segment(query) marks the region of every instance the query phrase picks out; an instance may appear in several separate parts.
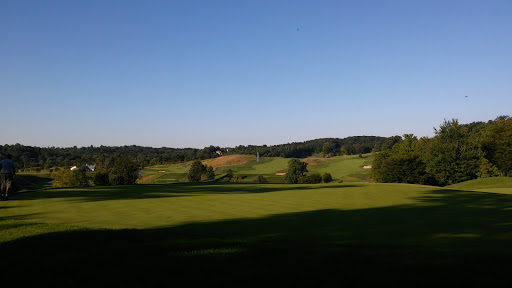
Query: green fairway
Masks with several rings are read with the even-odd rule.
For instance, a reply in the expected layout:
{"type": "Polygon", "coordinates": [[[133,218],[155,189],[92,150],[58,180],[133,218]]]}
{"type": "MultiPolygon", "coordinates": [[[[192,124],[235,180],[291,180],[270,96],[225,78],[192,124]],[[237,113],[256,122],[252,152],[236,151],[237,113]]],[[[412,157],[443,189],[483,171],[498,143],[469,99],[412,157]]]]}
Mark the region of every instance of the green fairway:
{"type": "Polygon", "coordinates": [[[150,175],[146,175],[141,179],[143,183],[150,184],[161,184],[178,183],[186,181],[188,173],[189,168],[187,163],[181,163],[177,164],[160,165],[143,168],[142,172],[150,175]]]}
{"type": "Polygon", "coordinates": [[[42,190],[14,195],[10,201],[0,203],[0,249],[3,260],[13,267],[38,267],[28,272],[34,277],[24,277],[27,269],[13,269],[6,280],[16,284],[87,287],[91,285],[126,285],[130,284],[158,286],[169,281],[179,286],[204,285],[218,287],[305,286],[309,287],[338,286],[342,283],[363,284],[398,283],[404,281],[450,281],[487,284],[503,279],[511,254],[512,195],[445,189],[426,186],[397,184],[339,183],[317,185],[253,184],[209,184],[144,185],[42,190]]]}
{"type": "Polygon", "coordinates": [[[492,177],[490,178],[482,178],[464,182],[452,185],[447,187],[453,189],[470,190],[486,192],[494,192],[501,193],[512,194],[512,177],[492,177]]]}
{"type": "Polygon", "coordinates": [[[368,154],[361,158],[355,155],[351,156],[338,156],[330,158],[326,161],[319,164],[313,167],[309,168],[310,171],[322,174],[325,173],[331,173],[334,181],[338,181],[341,180],[345,182],[359,182],[363,181],[367,183],[370,172],[370,169],[363,169],[363,166],[367,165],[371,165],[373,161],[373,157],[368,154]]]}
{"type": "Polygon", "coordinates": [[[175,184],[173,185],[144,185],[109,187],[95,187],[83,189],[57,189],[17,195],[18,201],[5,202],[7,208],[15,204],[15,209],[0,210],[0,216],[34,221],[40,223],[54,223],[83,226],[93,228],[150,228],[183,225],[188,223],[266,217],[279,214],[296,213],[326,209],[340,209],[345,210],[364,209],[394,205],[411,205],[417,202],[418,193],[431,190],[431,187],[376,184],[360,184],[356,185],[340,184],[321,185],[251,184],[175,184]]]}

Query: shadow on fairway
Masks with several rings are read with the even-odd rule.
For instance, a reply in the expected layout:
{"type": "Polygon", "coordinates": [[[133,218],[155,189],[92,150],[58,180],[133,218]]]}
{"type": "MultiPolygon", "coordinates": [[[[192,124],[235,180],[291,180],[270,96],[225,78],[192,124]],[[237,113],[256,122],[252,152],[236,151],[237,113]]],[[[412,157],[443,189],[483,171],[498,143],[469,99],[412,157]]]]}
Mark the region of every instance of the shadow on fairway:
{"type": "MultiPolygon", "coordinates": [[[[12,199],[21,201],[26,200],[33,200],[51,198],[80,198],[80,201],[95,201],[116,200],[139,199],[161,198],[182,197],[187,197],[210,194],[240,194],[263,193],[300,190],[312,190],[317,189],[321,186],[309,185],[269,184],[246,184],[230,183],[226,184],[212,183],[189,183],[183,184],[143,184],[124,186],[107,186],[83,188],[64,188],[44,190],[27,193],[19,193],[12,199]]],[[[326,186],[330,188],[339,188],[358,187],[363,186],[356,184],[338,184],[326,186]]]]}
{"type": "Polygon", "coordinates": [[[147,287],[169,286],[188,287],[271,287],[339,287],[349,285],[394,285],[423,286],[443,284],[492,286],[508,280],[512,255],[512,211],[512,195],[446,190],[434,190],[421,197],[420,204],[356,210],[325,210],[277,215],[259,219],[247,219],[191,224],[175,227],[141,230],[89,230],[46,234],[0,244],[2,261],[12,268],[4,282],[20,285],[67,287],[116,286],[135,285],[147,287]]]}
{"type": "Polygon", "coordinates": [[[49,174],[34,175],[28,174],[18,174],[14,183],[14,191],[23,192],[29,192],[52,187],[51,183],[53,179],[49,177],[49,174]]]}

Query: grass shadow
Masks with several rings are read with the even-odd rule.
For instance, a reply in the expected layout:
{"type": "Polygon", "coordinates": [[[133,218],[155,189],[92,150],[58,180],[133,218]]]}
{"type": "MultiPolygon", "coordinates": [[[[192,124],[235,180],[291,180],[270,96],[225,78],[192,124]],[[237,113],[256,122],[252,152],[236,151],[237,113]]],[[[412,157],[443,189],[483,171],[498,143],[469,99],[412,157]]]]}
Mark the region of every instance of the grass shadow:
{"type": "Polygon", "coordinates": [[[14,186],[14,191],[19,193],[30,192],[39,190],[44,189],[51,188],[53,179],[51,178],[49,174],[17,174],[15,179],[14,186]]]}
{"type": "Polygon", "coordinates": [[[458,285],[496,285],[508,279],[512,252],[510,227],[512,223],[512,195],[446,190],[431,190],[418,198],[419,204],[354,210],[324,210],[276,215],[258,219],[242,219],[141,230],[90,230],[50,233],[0,244],[3,261],[13,267],[21,267],[25,269],[13,269],[5,280],[21,285],[45,285],[73,287],[139,285],[156,287],[166,286],[255,287],[269,286],[304,287],[335,287],[349,285],[403,285],[426,286],[440,283],[458,285]]]}
{"type": "MultiPolygon", "coordinates": [[[[252,184],[222,183],[211,182],[207,183],[188,183],[166,184],[141,184],[125,186],[109,186],[81,188],[58,188],[42,190],[29,193],[21,193],[10,198],[17,201],[34,200],[52,198],[76,198],[82,201],[97,201],[139,199],[166,198],[177,197],[189,197],[208,194],[241,194],[266,193],[284,191],[313,190],[322,186],[312,185],[263,184],[252,184]]],[[[338,188],[359,187],[362,185],[356,184],[332,184],[326,187],[333,188],[338,188]]]]}

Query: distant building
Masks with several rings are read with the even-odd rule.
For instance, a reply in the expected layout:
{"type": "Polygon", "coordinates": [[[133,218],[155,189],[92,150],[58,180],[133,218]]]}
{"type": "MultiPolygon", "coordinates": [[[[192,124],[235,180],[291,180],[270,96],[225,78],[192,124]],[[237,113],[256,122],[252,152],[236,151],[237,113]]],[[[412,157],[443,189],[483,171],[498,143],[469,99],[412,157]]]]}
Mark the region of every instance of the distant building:
{"type": "Polygon", "coordinates": [[[85,171],[88,172],[95,172],[96,169],[96,165],[92,165],[86,164],[84,167],[85,171]]]}
{"type": "MultiPolygon", "coordinates": [[[[96,165],[91,165],[87,164],[82,168],[87,172],[95,172],[96,168],[96,165]]],[[[78,169],[77,166],[73,166],[69,169],[73,171],[74,170],[78,169]]]]}
{"type": "Polygon", "coordinates": [[[219,154],[217,155],[222,156],[222,151],[218,150],[217,149],[216,154],[219,154]]]}

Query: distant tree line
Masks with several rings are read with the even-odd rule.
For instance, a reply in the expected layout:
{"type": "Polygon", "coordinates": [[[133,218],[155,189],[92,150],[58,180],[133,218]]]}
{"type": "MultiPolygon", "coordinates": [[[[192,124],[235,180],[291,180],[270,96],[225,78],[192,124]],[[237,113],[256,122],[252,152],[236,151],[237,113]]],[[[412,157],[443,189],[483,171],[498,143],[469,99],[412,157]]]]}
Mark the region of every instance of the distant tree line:
{"type": "Polygon", "coordinates": [[[321,154],[325,157],[344,155],[353,155],[370,153],[374,149],[377,151],[391,147],[402,138],[399,136],[388,137],[368,136],[354,136],[341,139],[339,138],[325,138],[300,142],[269,146],[265,145],[259,146],[252,145],[246,146],[241,145],[234,148],[229,148],[229,154],[239,154],[256,155],[257,152],[262,157],[305,158],[317,154],[321,154]]]}
{"type": "Polygon", "coordinates": [[[223,148],[216,146],[210,146],[202,149],[188,148],[161,148],[143,147],[134,145],[128,146],[70,147],[66,148],[54,147],[43,147],[25,146],[20,144],[8,145],[0,145],[0,156],[10,153],[20,170],[33,170],[50,169],[56,167],[82,166],[86,164],[95,164],[99,169],[112,167],[116,159],[123,155],[132,157],[138,164],[140,168],[167,163],[176,163],[209,159],[229,154],[239,154],[254,155],[258,152],[261,157],[303,158],[316,154],[321,154],[327,157],[339,155],[353,155],[369,153],[373,150],[378,151],[392,147],[397,142],[401,140],[400,136],[387,137],[365,136],[356,136],[342,139],[336,138],[328,138],[270,146],[265,145],[259,146],[237,146],[233,148],[223,148]]]}
{"type": "Polygon", "coordinates": [[[0,156],[9,153],[13,155],[13,160],[16,162],[19,169],[50,169],[54,167],[59,167],[82,166],[86,164],[94,164],[99,168],[104,168],[112,167],[115,160],[122,156],[128,156],[134,159],[142,169],[143,167],[167,163],[176,163],[190,161],[198,159],[208,159],[220,156],[215,152],[221,150],[220,147],[209,146],[203,149],[185,148],[158,148],[135,146],[103,146],[95,147],[91,146],[78,148],[77,146],[67,148],[53,147],[40,148],[42,147],[25,146],[20,144],[10,145],[7,144],[0,147],[0,156]]]}
{"type": "Polygon", "coordinates": [[[475,122],[468,124],[460,124],[457,119],[445,120],[435,132],[435,136],[431,138],[418,138],[411,134],[405,134],[391,147],[377,154],[372,167],[372,178],[377,182],[411,183],[444,186],[479,178],[499,176],[512,176],[512,119],[508,116],[501,116],[492,121],[484,122],[475,122]]]}

